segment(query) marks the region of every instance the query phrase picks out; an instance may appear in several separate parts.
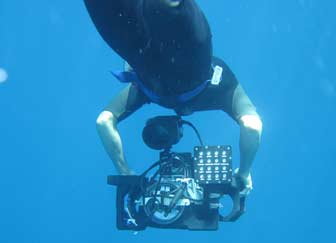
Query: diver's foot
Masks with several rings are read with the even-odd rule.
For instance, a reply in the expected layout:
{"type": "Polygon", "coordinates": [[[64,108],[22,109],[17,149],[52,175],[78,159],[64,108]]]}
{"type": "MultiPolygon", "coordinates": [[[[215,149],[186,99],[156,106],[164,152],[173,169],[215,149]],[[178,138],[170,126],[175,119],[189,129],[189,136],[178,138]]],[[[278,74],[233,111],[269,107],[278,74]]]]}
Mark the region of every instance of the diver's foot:
{"type": "Polygon", "coordinates": [[[253,186],[251,174],[250,174],[246,177],[241,176],[239,173],[239,169],[237,169],[234,171],[233,178],[233,185],[240,190],[240,195],[245,197],[249,195],[253,188],[253,186]]]}

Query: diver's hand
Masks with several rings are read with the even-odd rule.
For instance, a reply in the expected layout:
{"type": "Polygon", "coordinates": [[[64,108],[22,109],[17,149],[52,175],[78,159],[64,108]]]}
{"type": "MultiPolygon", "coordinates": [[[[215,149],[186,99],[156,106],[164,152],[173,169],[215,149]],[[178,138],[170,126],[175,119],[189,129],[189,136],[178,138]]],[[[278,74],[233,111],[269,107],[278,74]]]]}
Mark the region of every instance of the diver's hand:
{"type": "Polygon", "coordinates": [[[133,170],[127,169],[125,169],[121,171],[120,170],[119,174],[125,176],[135,175],[135,172],[133,170]]]}
{"type": "Polygon", "coordinates": [[[250,172],[249,175],[247,177],[241,176],[239,173],[239,169],[237,169],[234,171],[233,178],[233,186],[240,189],[240,195],[245,197],[249,195],[253,188],[252,178],[250,172]]]}

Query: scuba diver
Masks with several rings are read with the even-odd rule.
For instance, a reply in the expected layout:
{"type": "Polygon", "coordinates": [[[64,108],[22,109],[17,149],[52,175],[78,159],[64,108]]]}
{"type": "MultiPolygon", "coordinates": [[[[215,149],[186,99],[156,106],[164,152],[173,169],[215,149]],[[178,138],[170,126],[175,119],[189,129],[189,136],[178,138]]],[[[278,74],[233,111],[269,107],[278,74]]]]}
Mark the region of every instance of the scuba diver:
{"type": "Polygon", "coordinates": [[[247,195],[252,189],[251,167],[260,143],[262,128],[262,122],[253,104],[229,67],[219,58],[213,56],[212,49],[212,36],[210,27],[205,16],[197,4],[195,0],[84,0],[86,7],[95,26],[102,37],[117,54],[126,61],[124,72],[113,73],[119,80],[128,84],[105,108],[97,118],[97,129],[105,149],[121,175],[129,175],[133,173],[127,164],[123,150],[122,142],[117,125],[145,104],[154,103],[167,108],[173,109],[178,115],[185,116],[198,111],[221,110],[227,113],[240,127],[240,166],[235,172],[234,177],[242,193],[247,195]]]}

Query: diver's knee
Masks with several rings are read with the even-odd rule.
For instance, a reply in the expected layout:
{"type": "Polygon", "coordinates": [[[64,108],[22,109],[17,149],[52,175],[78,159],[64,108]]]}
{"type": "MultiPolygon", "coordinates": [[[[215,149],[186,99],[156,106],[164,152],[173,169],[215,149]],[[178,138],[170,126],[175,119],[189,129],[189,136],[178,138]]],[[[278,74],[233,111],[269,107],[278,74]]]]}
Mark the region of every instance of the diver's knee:
{"type": "Polygon", "coordinates": [[[104,111],[100,113],[96,121],[96,123],[97,127],[101,127],[104,126],[109,123],[114,122],[112,123],[116,122],[116,118],[113,114],[112,112],[108,111],[104,111]]]}
{"type": "Polygon", "coordinates": [[[259,116],[257,115],[245,115],[240,118],[240,122],[241,126],[242,126],[247,129],[253,131],[258,132],[260,135],[262,132],[263,125],[261,120],[259,116]]]}

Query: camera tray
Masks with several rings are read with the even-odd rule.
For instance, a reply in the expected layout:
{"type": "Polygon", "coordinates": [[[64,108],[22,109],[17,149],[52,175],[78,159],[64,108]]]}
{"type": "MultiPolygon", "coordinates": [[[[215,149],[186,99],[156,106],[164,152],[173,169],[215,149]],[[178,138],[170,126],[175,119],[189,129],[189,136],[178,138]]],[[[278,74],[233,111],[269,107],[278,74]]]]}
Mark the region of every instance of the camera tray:
{"type": "Polygon", "coordinates": [[[245,197],[241,196],[238,189],[234,187],[232,175],[232,151],[231,146],[195,146],[193,156],[189,153],[176,153],[168,151],[161,152],[159,162],[167,161],[173,158],[181,158],[189,167],[193,174],[191,176],[199,186],[203,188],[204,192],[204,203],[200,204],[192,204],[187,207],[181,208],[181,218],[171,223],[159,223],[150,219],[144,207],[139,207],[135,206],[142,196],[143,186],[149,183],[150,178],[145,177],[146,173],[139,176],[108,176],[108,185],[117,186],[117,194],[116,201],[117,213],[116,217],[118,230],[133,230],[137,231],[144,230],[148,227],[178,229],[201,230],[205,231],[214,230],[218,230],[218,222],[232,222],[237,220],[245,211],[245,197]],[[226,216],[222,216],[219,211],[220,206],[220,198],[226,195],[230,196],[233,202],[233,208],[230,214],[226,216]]]}

